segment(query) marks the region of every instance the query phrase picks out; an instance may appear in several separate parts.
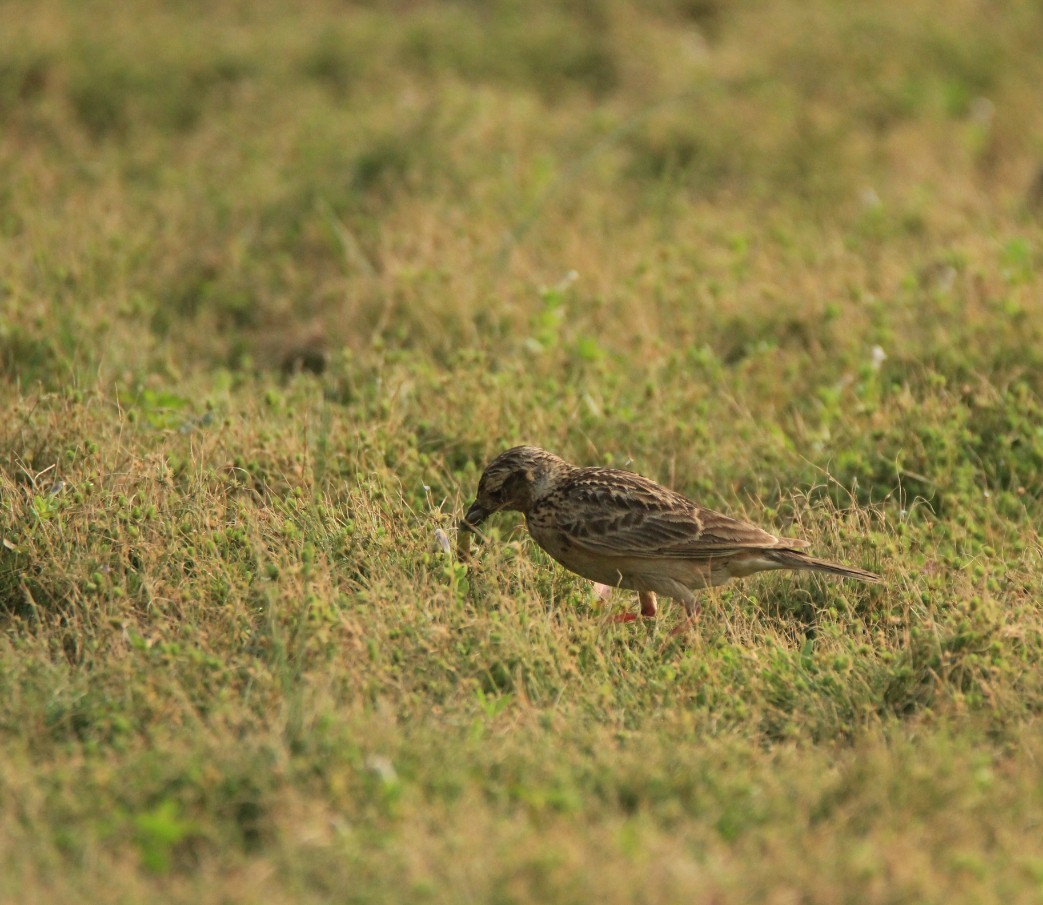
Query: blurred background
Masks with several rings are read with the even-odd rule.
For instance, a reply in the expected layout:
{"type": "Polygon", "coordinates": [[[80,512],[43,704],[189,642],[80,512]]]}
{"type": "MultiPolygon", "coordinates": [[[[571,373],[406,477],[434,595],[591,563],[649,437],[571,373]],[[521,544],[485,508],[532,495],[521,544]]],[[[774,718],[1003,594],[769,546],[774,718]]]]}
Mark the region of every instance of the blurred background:
{"type": "Polygon", "coordinates": [[[73,372],[129,381],[162,369],[323,367],[337,351],[393,346],[446,364],[467,347],[502,356],[553,331],[574,357],[612,353],[627,365],[683,348],[704,347],[730,366],[766,345],[854,359],[878,344],[889,355],[983,367],[1014,356],[1035,367],[1039,320],[1022,311],[1035,275],[1043,191],[1041,9],[1033,2],[728,2],[724,0],[461,2],[16,2],[0,8],[4,47],[0,79],[4,309],[0,364],[8,378],[53,385],[73,372]],[[560,307],[539,292],[578,274],[560,307]]]}

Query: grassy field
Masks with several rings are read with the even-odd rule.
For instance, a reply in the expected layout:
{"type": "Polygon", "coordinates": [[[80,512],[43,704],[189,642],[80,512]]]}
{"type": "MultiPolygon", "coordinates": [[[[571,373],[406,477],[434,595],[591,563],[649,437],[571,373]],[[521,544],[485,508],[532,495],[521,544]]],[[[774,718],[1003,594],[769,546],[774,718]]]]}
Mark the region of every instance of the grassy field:
{"type": "Polygon", "coordinates": [[[619,0],[344,3],[10,0],[0,6],[0,902],[241,903],[1029,903],[1043,899],[1043,244],[1043,9],[1038,2],[619,0]],[[489,457],[520,441],[542,445],[578,463],[625,465],[709,504],[812,542],[815,553],[882,573],[883,587],[775,573],[707,593],[697,632],[673,636],[681,608],[666,602],[656,628],[610,621],[634,601],[620,592],[606,603],[531,544],[518,517],[499,517],[470,567],[443,551],[489,457]]]}

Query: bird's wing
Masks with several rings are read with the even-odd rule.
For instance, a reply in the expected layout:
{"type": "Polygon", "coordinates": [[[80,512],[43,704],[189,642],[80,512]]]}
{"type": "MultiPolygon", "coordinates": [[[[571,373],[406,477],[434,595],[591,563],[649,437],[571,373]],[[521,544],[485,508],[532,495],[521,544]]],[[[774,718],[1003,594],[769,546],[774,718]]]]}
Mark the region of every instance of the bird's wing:
{"type": "Polygon", "coordinates": [[[751,549],[792,548],[805,545],[802,541],[779,538],[751,524],[699,506],[682,496],[638,475],[607,469],[585,469],[530,512],[530,523],[555,530],[571,545],[598,555],[640,557],[712,558],[751,549]]]}

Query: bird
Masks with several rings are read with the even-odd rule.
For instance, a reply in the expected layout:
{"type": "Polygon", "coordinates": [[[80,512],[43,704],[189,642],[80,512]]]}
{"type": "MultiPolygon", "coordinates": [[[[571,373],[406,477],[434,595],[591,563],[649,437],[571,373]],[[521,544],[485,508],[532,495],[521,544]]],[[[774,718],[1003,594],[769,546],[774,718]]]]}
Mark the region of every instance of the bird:
{"type": "MultiPolygon", "coordinates": [[[[870,583],[880,583],[882,579],[872,572],[813,557],[804,551],[807,541],[774,535],[749,522],[703,507],[685,496],[636,473],[611,468],[575,466],[543,448],[525,445],[506,450],[490,461],[479,481],[476,497],[459,524],[460,552],[466,559],[471,536],[488,517],[503,510],[523,513],[531,538],[564,568],[596,583],[637,591],[642,617],[656,617],[659,595],[683,604],[689,621],[699,616],[701,606],[694,592],[762,571],[785,569],[814,571],[870,583]]],[[[629,621],[637,617],[627,613],[618,621],[629,621]]]]}

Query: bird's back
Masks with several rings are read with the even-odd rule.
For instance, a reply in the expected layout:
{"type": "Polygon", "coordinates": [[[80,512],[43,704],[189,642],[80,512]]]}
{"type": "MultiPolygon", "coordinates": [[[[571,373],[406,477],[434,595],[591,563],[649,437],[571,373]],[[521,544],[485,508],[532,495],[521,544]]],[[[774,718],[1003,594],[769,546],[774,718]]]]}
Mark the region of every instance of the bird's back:
{"type": "Polygon", "coordinates": [[[536,541],[549,549],[545,539],[555,546],[574,547],[599,555],[635,557],[657,557],[707,558],[748,549],[798,549],[806,545],[804,541],[777,537],[749,523],[700,506],[682,495],[642,476],[621,470],[602,468],[575,468],[533,506],[528,515],[529,529],[536,541]]]}

